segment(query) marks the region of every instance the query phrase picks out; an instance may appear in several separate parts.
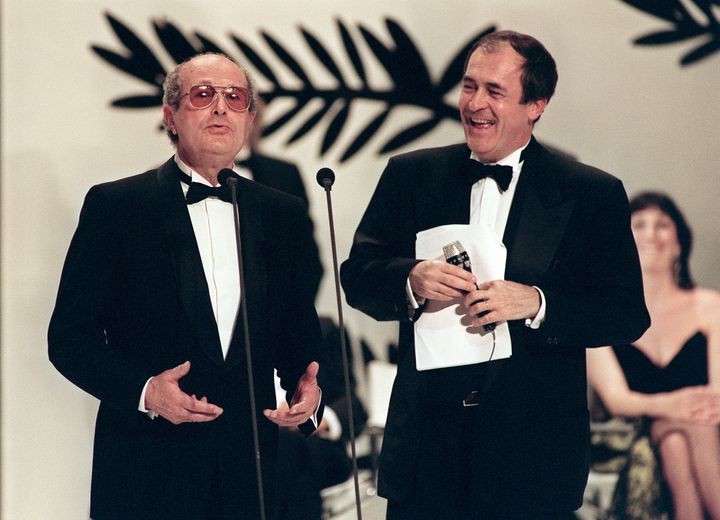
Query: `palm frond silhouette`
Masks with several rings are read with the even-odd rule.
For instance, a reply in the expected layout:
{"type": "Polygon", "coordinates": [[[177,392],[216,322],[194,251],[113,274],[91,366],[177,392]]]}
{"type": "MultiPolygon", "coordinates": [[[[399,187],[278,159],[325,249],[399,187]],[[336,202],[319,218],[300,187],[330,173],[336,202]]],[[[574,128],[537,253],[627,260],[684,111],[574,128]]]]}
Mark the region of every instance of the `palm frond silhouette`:
{"type": "Polygon", "coordinates": [[[672,28],[657,31],[639,37],[634,40],[635,45],[665,45],[705,36],[704,42],[683,56],[679,61],[682,66],[690,65],[708,57],[720,49],[720,21],[718,17],[720,0],[692,0],[702,19],[697,19],[680,0],[620,0],[633,7],[670,23],[672,28]]]}
{"type": "MultiPolygon", "coordinates": [[[[266,105],[277,99],[291,99],[291,107],[264,127],[263,134],[270,135],[296,119],[311,100],[322,101],[287,139],[287,145],[297,141],[328,120],[318,154],[323,155],[334,146],[349,120],[354,102],[361,99],[379,102],[381,109],[357,134],[353,135],[341,155],[340,162],[346,161],[363,149],[382,127],[393,110],[404,104],[428,109],[429,117],[403,128],[379,147],[378,154],[389,153],[425,135],[446,119],[460,121],[457,106],[445,103],[444,98],[461,80],[465,56],[475,41],[494,30],[495,26],[490,26],[467,40],[452,57],[438,80],[434,81],[418,48],[400,24],[389,18],[384,21],[393,44],[387,46],[369,29],[359,23],[356,29],[360,37],[354,36],[347,25],[336,19],[337,29],[348,61],[356,77],[352,82],[344,75],[338,61],[318,37],[305,27],[297,28],[311,52],[302,57],[317,60],[336,82],[332,88],[319,88],[313,81],[304,64],[286,48],[281,41],[266,31],[260,31],[263,42],[280,63],[297,79],[291,87],[283,83],[277,70],[265,59],[260,51],[239,35],[230,33],[230,39],[249,65],[270,84],[269,88],[259,91],[266,105]],[[391,87],[382,91],[370,87],[358,42],[362,41],[385,71],[391,82],[391,87]],[[351,88],[350,83],[360,84],[351,88]]],[[[108,64],[150,85],[151,91],[114,99],[111,106],[123,108],[143,108],[162,105],[162,84],[167,73],[153,51],[125,24],[110,13],[106,13],[106,18],[124,49],[120,52],[92,44],[92,50],[108,64]]],[[[164,50],[178,64],[199,53],[218,52],[233,57],[212,40],[199,32],[185,34],[173,23],[163,19],[152,22],[155,33],[164,50]]]]}

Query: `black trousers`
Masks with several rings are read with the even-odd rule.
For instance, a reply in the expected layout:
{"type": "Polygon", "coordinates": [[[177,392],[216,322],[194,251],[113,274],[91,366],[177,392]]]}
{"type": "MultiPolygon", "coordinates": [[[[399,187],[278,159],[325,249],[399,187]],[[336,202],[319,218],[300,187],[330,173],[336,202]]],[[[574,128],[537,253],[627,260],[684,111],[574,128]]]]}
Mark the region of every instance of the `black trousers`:
{"type": "Polygon", "coordinates": [[[503,501],[499,503],[491,490],[482,484],[488,477],[482,467],[471,463],[475,446],[489,441],[481,435],[483,430],[477,427],[477,407],[464,408],[457,406],[426,415],[423,426],[423,437],[419,448],[416,474],[408,477],[415,480],[413,496],[388,501],[387,520],[578,520],[572,511],[532,511],[521,494],[514,502],[503,501]]]}
{"type": "MultiPolygon", "coordinates": [[[[446,517],[455,520],[578,520],[573,512],[544,512],[504,511],[475,511],[463,517],[446,517]]],[[[404,504],[388,501],[386,520],[438,520],[437,511],[428,513],[426,509],[418,507],[416,504],[404,504]]]]}

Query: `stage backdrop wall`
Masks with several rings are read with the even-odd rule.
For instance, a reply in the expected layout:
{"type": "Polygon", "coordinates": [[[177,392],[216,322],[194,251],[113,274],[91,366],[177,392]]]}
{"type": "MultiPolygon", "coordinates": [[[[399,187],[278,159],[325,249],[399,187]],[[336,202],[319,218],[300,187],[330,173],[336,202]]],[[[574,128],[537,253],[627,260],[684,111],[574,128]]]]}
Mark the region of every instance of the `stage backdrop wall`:
{"type": "MultiPolygon", "coordinates": [[[[719,34],[707,34],[664,45],[633,46],[633,39],[664,30],[672,40],[675,23],[636,9],[619,0],[506,0],[326,1],[200,2],[196,1],[2,0],[2,496],[2,517],[11,520],[75,520],[88,518],[91,450],[96,402],[61,377],[46,360],[46,332],[63,260],[85,193],[93,184],[140,172],[167,159],[173,151],[158,127],[161,117],[156,87],[177,56],[190,49],[219,47],[254,70],[269,102],[265,121],[271,123],[290,111],[303,91],[308,96],[264,142],[265,152],[298,162],[304,174],[323,260],[331,266],[324,194],[313,180],[318,167],[329,166],[337,172],[334,195],[339,257],[346,258],[353,233],[389,154],[463,140],[454,110],[459,92],[453,60],[470,39],[486,30],[512,28],[538,36],[558,59],[560,79],[558,90],[536,131],[538,138],[622,178],[630,194],[646,187],[674,194],[695,228],[697,243],[692,265],[700,283],[720,289],[716,258],[720,250],[718,161],[720,52],[690,53],[719,34]],[[701,58],[683,67],[679,61],[687,56],[701,58]],[[139,61],[143,47],[154,60],[139,61]],[[136,108],[112,107],[113,100],[136,108]]],[[[395,325],[379,324],[346,308],[346,320],[355,341],[363,338],[381,357],[395,333],[395,325]]],[[[325,277],[317,303],[321,313],[335,315],[332,278],[325,277]]],[[[707,25],[707,18],[688,0],[677,3],[689,24],[707,25]]],[[[675,5],[672,1],[646,4],[675,5]]]]}

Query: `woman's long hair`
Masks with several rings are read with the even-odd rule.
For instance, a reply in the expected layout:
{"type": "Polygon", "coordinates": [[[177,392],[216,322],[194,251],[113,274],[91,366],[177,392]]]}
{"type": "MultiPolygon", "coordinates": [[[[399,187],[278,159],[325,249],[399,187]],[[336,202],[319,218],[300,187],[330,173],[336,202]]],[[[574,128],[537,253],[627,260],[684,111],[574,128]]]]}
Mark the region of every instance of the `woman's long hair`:
{"type": "Polygon", "coordinates": [[[675,268],[675,274],[676,282],[680,288],[690,289],[696,286],[691,276],[689,268],[689,258],[692,247],[692,232],[687,223],[683,215],[675,203],[668,195],[658,192],[646,191],[638,194],[630,200],[630,213],[650,208],[656,208],[671,218],[675,225],[678,240],[680,247],[680,253],[675,268]]]}

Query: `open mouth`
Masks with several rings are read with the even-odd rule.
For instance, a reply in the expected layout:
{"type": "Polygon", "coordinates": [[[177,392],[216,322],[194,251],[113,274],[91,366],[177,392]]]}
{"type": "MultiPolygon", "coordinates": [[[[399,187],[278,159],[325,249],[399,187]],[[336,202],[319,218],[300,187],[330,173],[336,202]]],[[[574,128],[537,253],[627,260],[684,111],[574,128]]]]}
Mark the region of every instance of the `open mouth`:
{"type": "Polygon", "coordinates": [[[496,120],[476,118],[467,118],[470,125],[475,128],[489,128],[496,124],[496,120]]]}

